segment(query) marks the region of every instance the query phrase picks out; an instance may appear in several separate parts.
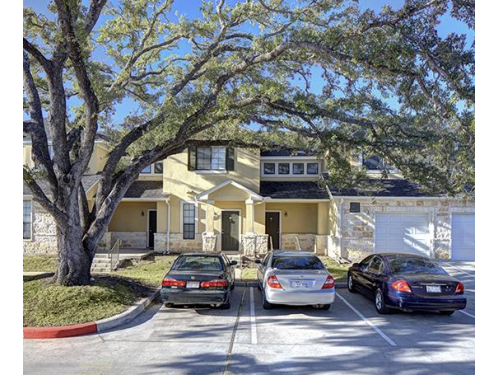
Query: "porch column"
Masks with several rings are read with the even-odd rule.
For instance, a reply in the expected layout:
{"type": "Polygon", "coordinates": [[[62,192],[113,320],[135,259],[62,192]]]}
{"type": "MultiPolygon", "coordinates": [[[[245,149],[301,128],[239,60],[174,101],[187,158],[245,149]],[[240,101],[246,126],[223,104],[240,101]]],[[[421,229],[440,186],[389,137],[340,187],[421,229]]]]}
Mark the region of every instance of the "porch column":
{"type": "Polygon", "coordinates": [[[214,200],[209,200],[204,203],[206,203],[206,216],[205,231],[202,235],[202,241],[203,251],[207,252],[211,252],[216,251],[216,237],[214,233],[214,200]]]}
{"type": "Polygon", "coordinates": [[[212,200],[208,200],[204,203],[206,203],[206,233],[209,234],[214,234],[214,203],[216,203],[212,200]]]}
{"type": "Polygon", "coordinates": [[[245,229],[246,233],[254,233],[254,222],[255,218],[254,209],[254,201],[251,199],[249,199],[245,201],[246,207],[246,227],[245,229]]]}

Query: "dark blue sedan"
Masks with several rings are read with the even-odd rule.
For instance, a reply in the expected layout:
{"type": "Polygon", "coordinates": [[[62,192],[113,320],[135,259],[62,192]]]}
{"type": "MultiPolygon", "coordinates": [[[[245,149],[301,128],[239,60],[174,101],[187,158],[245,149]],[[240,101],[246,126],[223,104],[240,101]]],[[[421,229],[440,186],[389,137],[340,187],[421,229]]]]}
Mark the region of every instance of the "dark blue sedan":
{"type": "Polygon", "coordinates": [[[393,308],[405,311],[435,311],[445,315],[452,315],[454,311],[464,309],[467,303],[464,285],[458,280],[450,275],[435,262],[428,258],[411,254],[383,253],[369,256],[359,263],[352,264],[348,272],[348,288],[351,293],[359,292],[374,300],[377,312],[381,314],[388,314],[393,308]]]}

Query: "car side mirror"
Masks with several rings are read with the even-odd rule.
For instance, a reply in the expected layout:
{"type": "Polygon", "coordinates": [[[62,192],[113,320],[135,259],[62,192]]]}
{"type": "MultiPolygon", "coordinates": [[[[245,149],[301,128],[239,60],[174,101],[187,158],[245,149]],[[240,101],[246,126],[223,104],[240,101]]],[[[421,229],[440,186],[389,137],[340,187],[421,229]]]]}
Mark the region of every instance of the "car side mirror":
{"type": "Polygon", "coordinates": [[[230,263],[230,265],[234,265],[232,266],[237,265],[238,262],[236,260],[232,260],[230,263]]]}
{"type": "Polygon", "coordinates": [[[262,261],[259,259],[258,259],[253,262],[256,264],[262,264],[262,261]]]}
{"type": "Polygon", "coordinates": [[[353,262],[352,267],[358,267],[359,269],[359,263],[354,263],[353,262]]]}

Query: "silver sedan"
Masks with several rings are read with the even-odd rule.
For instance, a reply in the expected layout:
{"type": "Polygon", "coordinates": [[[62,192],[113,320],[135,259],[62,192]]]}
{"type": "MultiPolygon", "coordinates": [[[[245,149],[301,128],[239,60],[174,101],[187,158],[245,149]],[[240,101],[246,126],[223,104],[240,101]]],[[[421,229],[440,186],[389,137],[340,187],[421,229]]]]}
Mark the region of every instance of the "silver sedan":
{"type": "Polygon", "coordinates": [[[309,305],[326,310],[329,309],[335,298],[335,284],[334,280],[318,257],[311,252],[287,251],[273,250],[262,260],[255,261],[259,266],[257,271],[259,283],[258,287],[262,291],[263,309],[271,309],[274,304],[297,305],[309,305]]]}

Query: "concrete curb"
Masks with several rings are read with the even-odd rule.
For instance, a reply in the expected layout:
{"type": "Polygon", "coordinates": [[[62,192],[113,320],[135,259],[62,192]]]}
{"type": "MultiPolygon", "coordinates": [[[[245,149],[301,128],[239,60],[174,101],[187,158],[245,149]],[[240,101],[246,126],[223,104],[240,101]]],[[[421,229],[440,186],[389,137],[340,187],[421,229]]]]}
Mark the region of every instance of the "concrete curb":
{"type": "Polygon", "coordinates": [[[144,298],[132,306],[127,310],[117,315],[113,316],[109,318],[102,319],[95,322],[97,327],[97,332],[99,333],[103,331],[108,330],[127,323],[134,319],[146,309],[159,294],[160,289],[156,289],[149,297],[144,298]]]}
{"type": "Polygon", "coordinates": [[[96,322],[92,322],[60,327],[23,327],[23,339],[44,339],[70,337],[99,333],[103,331],[108,330],[127,323],[135,318],[146,309],[159,294],[160,289],[156,289],[151,295],[140,300],[124,312],[109,318],[99,320],[96,322]]]}

